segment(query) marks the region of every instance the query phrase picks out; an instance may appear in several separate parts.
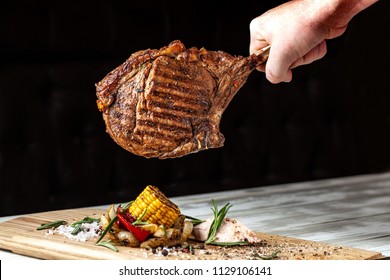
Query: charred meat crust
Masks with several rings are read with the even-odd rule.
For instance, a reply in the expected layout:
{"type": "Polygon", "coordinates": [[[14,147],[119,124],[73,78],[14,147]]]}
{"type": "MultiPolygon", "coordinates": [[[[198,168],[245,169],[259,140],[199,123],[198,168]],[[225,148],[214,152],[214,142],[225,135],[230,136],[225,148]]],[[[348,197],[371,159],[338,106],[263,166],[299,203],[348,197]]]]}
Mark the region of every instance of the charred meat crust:
{"type": "Polygon", "coordinates": [[[220,120],[224,111],[234,96],[244,83],[249,75],[255,68],[258,63],[255,56],[244,57],[231,55],[222,51],[209,51],[204,48],[198,49],[193,47],[187,50],[181,42],[177,40],[160,49],[150,49],[134,53],[122,64],[108,74],[103,80],[96,84],[97,103],[98,109],[102,112],[108,133],[118,145],[135,154],[146,157],[173,158],[211,148],[217,148],[223,146],[225,138],[219,131],[220,120]]]}

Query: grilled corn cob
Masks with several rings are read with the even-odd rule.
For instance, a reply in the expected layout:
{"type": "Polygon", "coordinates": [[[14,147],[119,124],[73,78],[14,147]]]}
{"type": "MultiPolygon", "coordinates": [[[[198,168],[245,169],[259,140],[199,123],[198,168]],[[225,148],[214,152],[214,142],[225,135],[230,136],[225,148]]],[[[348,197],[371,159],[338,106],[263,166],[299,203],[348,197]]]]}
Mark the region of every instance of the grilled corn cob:
{"type": "Polygon", "coordinates": [[[163,225],[166,228],[170,228],[174,223],[180,214],[180,209],[161,192],[157,187],[149,185],[143,191],[134,201],[129,208],[129,211],[134,218],[142,220],[143,222],[147,222],[151,224],[163,225]]]}

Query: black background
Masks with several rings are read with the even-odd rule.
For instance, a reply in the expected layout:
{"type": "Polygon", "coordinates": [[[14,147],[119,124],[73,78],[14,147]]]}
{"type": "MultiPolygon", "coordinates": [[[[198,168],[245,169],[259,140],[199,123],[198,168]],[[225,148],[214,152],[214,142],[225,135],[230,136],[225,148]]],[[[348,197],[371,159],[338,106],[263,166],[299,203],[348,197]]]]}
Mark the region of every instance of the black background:
{"type": "Polygon", "coordinates": [[[251,19],[284,1],[240,1],[234,4],[223,1],[41,1],[3,1],[0,11],[0,215],[7,215],[127,201],[134,198],[147,184],[154,184],[171,196],[276,184],[384,171],[390,167],[389,17],[385,12],[385,1],[381,1],[355,17],[344,36],[328,42],[328,53],[324,59],[295,70],[293,83],[273,85],[266,81],[262,72],[253,73],[223,115],[220,129],[226,139],[224,148],[205,151],[177,159],[145,159],[128,153],[113,142],[105,131],[103,120],[96,106],[95,84],[134,52],[143,49],[161,47],[178,38],[188,47],[204,47],[210,50],[223,50],[235,55],[248,55],[249,43],[249,24],[251,19]]]}

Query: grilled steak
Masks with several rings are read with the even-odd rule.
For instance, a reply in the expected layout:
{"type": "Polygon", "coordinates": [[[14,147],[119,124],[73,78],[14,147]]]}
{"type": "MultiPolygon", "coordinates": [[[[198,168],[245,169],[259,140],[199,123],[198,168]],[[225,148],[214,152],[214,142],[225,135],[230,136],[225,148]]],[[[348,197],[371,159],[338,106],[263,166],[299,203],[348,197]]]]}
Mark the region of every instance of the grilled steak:
{"type": "Polygon", "coordinates": [[[206,149],[222,147],[224,143],[224,137],[219,130],[220,121],[224,111],[234,96],[246,81],[248,76],[259,64],[265,62],[267,55],[265,51],[262,55],[252,55],[248,57],[234,56],[222,51],[209,51],[203,48],[199,49],[195,48],[186,49],[180,41],[176,40],[161,49],[151,49],[135,52],[122,64],[108,74],[103,80],[96,84],[97,104],[103,115],[107,131],[117,144],[134,154],[150,158],[157,157],[162,159],[178,157],[206,149]]]}

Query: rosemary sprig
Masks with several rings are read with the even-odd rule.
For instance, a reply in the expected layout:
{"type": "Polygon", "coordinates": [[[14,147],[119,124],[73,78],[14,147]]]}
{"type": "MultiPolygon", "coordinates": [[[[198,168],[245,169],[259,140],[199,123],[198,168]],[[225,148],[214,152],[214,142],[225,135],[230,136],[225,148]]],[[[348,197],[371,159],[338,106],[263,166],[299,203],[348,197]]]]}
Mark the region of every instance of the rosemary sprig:
{"type": "Polygon", "coordinates": [[[82,220],[74,222],[71,226],[73,227],[79,224],[88,223],[98,222],[101,220],[98,218],[93,218],[86,216],[88,217],[84,217],[82,220]]]}
{"type": "Polygon", "coordinates": [[[98,246],[102,246],[110,249],[116,252],[118,252],[118,250],[114,245],[110,243],[112,241],[110,240],[103,240],[105,241],[101,241],[96,244],[98,246]]]}
{"type": "Polygon", "coordinates": [[[132,200],[128,202],[120,205],[120,207],[122,210],[123,211],[128,209],[134,201],[135,200],[132,200]]]}
{"type": "Polygon", "coordinates": [[[67,223],[65,220],[57,220],[52,222],[41,224],[41,226],[40,226],[35,230],[52,229],[59,227],[57,226],[63,225],[67,223]]]}
{"type": "Polygon", "coordinates": [[[215,237],[220,227],[221,226],[228,211],[232,206],[229,202],[222,207],[221,210],[218,210],[218,206],[216,202],[212,199],[213,208],[211,208],[213,212],[214,216],[214,219],[210,227],[207,240],[206,239],[205,244],[210,244],[215,241],[215,237]]]}
{"type": "Polygon", "coordinates": [[[259,258],[263,260],[272,260],[276,258],[277,256],[281,251],[277,250],[279,251],[276,251],[269,255],[261,255],[257,253],[253,256],[256,258],[259,258]]]}
{"type": "Polygon", "coordinates": [[[149,223],[147,222],[142,221],[142,219],[145,215],[147,211],[147,208],[145,208],[143,212],[137,219],[137,220],[132,223],[134,225],[144,225],[149,223]]]}
{"type": "Polygon", "coordinates": [[[167,231],[165,225],[163,225],[163,226],[164,235],[162,236],[167,236],[167,231]]]}
{"type": "MultiPolygon", "coordinates": [[[[215,237],[219,229],[224,221],[224,219],[228,211],[232,206],[230,203],[225,204],[221,209],[222,210],[218,210],[218,206],[214,200],[212,200],[213,208],[211,208],[213,212],[214,216],[214,218],[209,231],[207,241],[206,239],[205,244],[215,245],[220,246],[229,246],[246,245],[250,242],[246,241],[226,242],[218,242],[215,237]]],[[[206,221],[204,220],[203,220],[189,216],[186,215],[186,218],[190,219],[194,226],[195,226],[204,222],[206,221]]]]}
{"type": "Polygon", "coordinates": [[[97,244],[99,243],[112,227],[117,220],[118,218],[116,215],[110,222],[107,226],[105,230],[102,233],[96,243],[97,244]]]}
{"type": "Polygon", "coordinates": [[[206,244],[221,246],[231,246],[246,245],[250,243],[247,241],[243,241],[227,242],[222,242],[212,241],[206,244]]]}
{"type": "Polygon", "coordinates": [[[195,218],[191,216],[186,215],[185,217],[190,220],[191,220],[191,221],[193,225],[194,226],[198,225],[206,221],[204,220],[200,220],[202,219],[195,218]]]}
{"type": "Polygon", "coordinates": [[[71,233],[73,235],[77,235],[81,230],[81,224],[77,224],[72,228],[74,228],[71,233]]]}
{"type": "Polygon", "coordinates": [[[83,223],[88,223],[99,222],[100,220],[100,219],[88,217],[89,216],[85,217],[82,220],[74,222],[71,226],[74,228],[72,232],[71,233],[72,235],[76,235],[81,231],[81,227],[83,223]]]}

